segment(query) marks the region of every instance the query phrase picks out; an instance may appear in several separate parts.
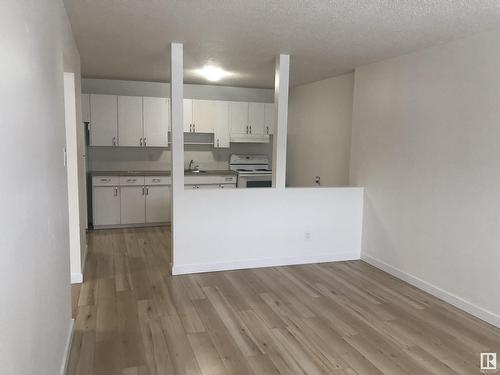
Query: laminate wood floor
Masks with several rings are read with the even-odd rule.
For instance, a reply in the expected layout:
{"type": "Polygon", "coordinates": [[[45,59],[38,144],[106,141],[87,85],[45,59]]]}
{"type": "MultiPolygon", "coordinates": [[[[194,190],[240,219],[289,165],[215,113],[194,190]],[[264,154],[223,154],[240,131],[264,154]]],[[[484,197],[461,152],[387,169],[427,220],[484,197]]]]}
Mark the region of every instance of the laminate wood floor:
{"type": "Polygon", "coordinates": [[[91,232],[84,284],[73,289],[76,325],[68,369],[68,375],[256,374],[349,374],[390,375],[479,374],[479,352],[500,352],[500,330],[477,319],[403,282],[360,261],[233,271],[173,277],[169,275],[169,232],[167,228],[104,230],[91,232]]]}

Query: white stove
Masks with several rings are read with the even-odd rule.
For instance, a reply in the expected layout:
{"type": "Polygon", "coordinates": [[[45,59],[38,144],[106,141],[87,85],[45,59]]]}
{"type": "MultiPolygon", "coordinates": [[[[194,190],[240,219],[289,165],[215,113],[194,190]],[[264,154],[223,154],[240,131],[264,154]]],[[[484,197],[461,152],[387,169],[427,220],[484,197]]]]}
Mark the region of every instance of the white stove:
{"type": "Polygon", "coordinates": [[[266,155],[231,154],[230,161],[229,169],[238,172],[237,188],[251,188],[272,187],[272,170],[270,169],[269,160],[266,155]]]}

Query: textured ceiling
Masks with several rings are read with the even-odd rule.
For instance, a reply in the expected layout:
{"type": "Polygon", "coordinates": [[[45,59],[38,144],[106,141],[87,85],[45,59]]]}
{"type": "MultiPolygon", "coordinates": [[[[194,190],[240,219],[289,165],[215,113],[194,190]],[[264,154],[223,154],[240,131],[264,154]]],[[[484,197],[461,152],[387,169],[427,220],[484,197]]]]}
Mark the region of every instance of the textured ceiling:
{"type": "Polygon", "coordinates": [[[171,41],[184,42],[185,62],[185,80],[189,83],[207,83],[189,71],[212,61],[237,74],[221,82],[221,84],[251,87],[272,87],[274,83],[274,58],[279,52],[292,54],[291,73],[292,85],[310,82],[350,71],[355,67],[406,53],[474,33],[500,27],[500,2],[496,0],[399,0],[186,0],[64,0],[82,59],[82,72],[85,77],[156,81],[169,81],[168,46],[171,41]]]}

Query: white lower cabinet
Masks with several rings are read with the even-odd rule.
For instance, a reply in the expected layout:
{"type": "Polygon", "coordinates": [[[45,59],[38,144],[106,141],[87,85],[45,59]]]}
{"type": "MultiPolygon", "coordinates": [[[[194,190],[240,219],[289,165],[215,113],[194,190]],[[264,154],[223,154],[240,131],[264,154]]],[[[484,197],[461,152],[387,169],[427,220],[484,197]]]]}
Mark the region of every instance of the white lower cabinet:
{"type": "Polygon", "coordinates": [[[120,186],[121,194],[121,224],[134,224],[145,223],[145,190],[144,186],[120,186]]]}
{"type": "Polygon", "coordinates": [[[93,221],[94,227],[116,226],[125,225],[140,226],[146,224],[159,224],[171,221],[171,205],[170,176],[152,176],[148,177],[138,176],[94,176],[92,180],[93,186],[93,221]]]}
{"type": "Polygon", "coordinates": [[[185,189],[229,189],[236,188],[235,184],[201,184],[197,185],[193,184],[187,184],[189,185],[185,185],[185,189]]]}
{"type": "Polygon", "coordinates": [[[116,186],[93,186],[93,223],[95,226],[114,225],[119,225],[121,221],[120,214],[120,189],[116,186]]]}
{"type": "Polygon", "coordinates": [[[146,186],[146,223],[156,223],[169,222],[171,218],[171,206],[170,202],[171,198],[170,190],[170,186],[146,186]]]}

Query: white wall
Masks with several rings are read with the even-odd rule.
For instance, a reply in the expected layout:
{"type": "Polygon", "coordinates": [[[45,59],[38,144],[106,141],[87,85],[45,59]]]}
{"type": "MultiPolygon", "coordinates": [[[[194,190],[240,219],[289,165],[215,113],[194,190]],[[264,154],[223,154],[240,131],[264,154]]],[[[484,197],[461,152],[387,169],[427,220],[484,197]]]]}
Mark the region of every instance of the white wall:
{"type": "Polygon", "coordinates": [[[66,156],[67,174],[68,196],[69,229],[71,283],[81,283],[83,280],[82,265],[82,252],[85,248],[85,238],[82,238],[82,229],[84,229],[84,224],[81,220],[81,213],[85,206],[80,206],[79,187],[79,166],[77,130],[76,99],[75,90],[75,73],[64,72],[64,92],[65,114],[66,146],[66,156]]]}
{"type": "Polygon", "coordinates": [[[289,186],[315,186],[315,176],[321,176],[321,186],[348,186],[351,137],[352,109],[354,74],[351,73],[291,88],[289,101],[287,169],[287,182],[289,186]]]}
{"type": "Polygon", "coordinates": [[[175,274],[245,268],[356,259],[360,257],[363,189],[357,188],[333,188],[305,189],[301,188],[279,189],[263,189],[206,190],[184,191],[177,199],[177,203],[181,208],[175,218],[176,238],[173,272],[175,274]]]}
{"type": "MultiPolygon", "coordinates": [[[[166,149],[116,148],[95,147],[89,150],[89,158],[90,170],[95,171],[116,171],[139,170],[171,170],[171,155],[170,148],[166,149]]],[[[185,146],[185,160],[187,164],[191,159],[203,169],[228,169],[229,165],[229,157],[233,153],[266,154],[270,159],[272,155],[272,142],[263,144],[243,144],[232,143],[230,148],[226,149],[213,149],[213,147],[204,145],[191,145],[185,146]]]]}
{"type": "Polygon", "coordinates": [[[1,107],[0,136],[4,141],[0,149],[0,157],[2,161],[0,209],[0,294],[2,301],[0,312],[0,373],[8,375],[29,374],[50,375],[61,374],[71,326],[70,277],[66,172],[63,162],[63,150],[65,142],[63,84],[63,34],[67,32],[62,1],[46,0],[5,0],[0,3],[2,18],[0,25],[0,44],[2,48],[0,98],[1,107]]]}
{"type": "MultiPolygon", "coordinates": [[[[71,24],[66,16],[63,20],[64,24],[64,31],[63,36],[64,42],[63,57],[64,71],[75,74],[75,82],[76,128],[75,130],[76,142],[72,144],[74,152],[75,164],[71,167],[77,170],[77,189],[76,194],[77,198],[77,202],[73,202],[73,206],[78,206],[78,223],[80,234],[80,248],[79,254],[81,261],[80,267],[76,261],[78,254],[74,254],[71,258],[72,262],[72,279],[76,281],[83,276],[81,275],[87,249],[86,229],[87,225],[87,212],[86,208],[87,202],[86,179],[86,156],[85,129],[82,122],[81,95],[82,90],[81,83],[81,71],[80,56],[72,31],[71,24]],[[76,272],[79,266],[81,273],[76,272]]],[[[67,144],[67,147],[71,146],[67,144]]]]}
{"type": "Polygon", "coordinates": [[[495,324],[500,326],[500,301],[498,297],[500,253],[500,166],[500,73],[500,31],[479,35],[356,69],[355,76],[351,181],[354,185],[366,187],[362,257],[495,324]]]}
{"type": "MultiPolygon", "coordinates": [[[[99,147],[89,149],[89,167],[91,171],[136,170],[170,170],[171,160],[170,149],[108,148],[99,147]]],[[[230,154],[235,153],[266,154],[271,160],[272,154],[272,140],[266,144],[241,144],[231,143],[230,149],[215,149],[210,146],[186,146],[185,160],[187,164],[192,158],[202,169],[228,169],[229,159],[230,154]]],[[[170,97],[170,83],[164,83],[94,79],[82,79],[82,91],[86,93],[141,96],[170,97]]],[[[185,84],[184,89],[185,98],[220,100],[268,102],[273,102],[274,90],[207,85],[193,85],[185,84]]]]}

